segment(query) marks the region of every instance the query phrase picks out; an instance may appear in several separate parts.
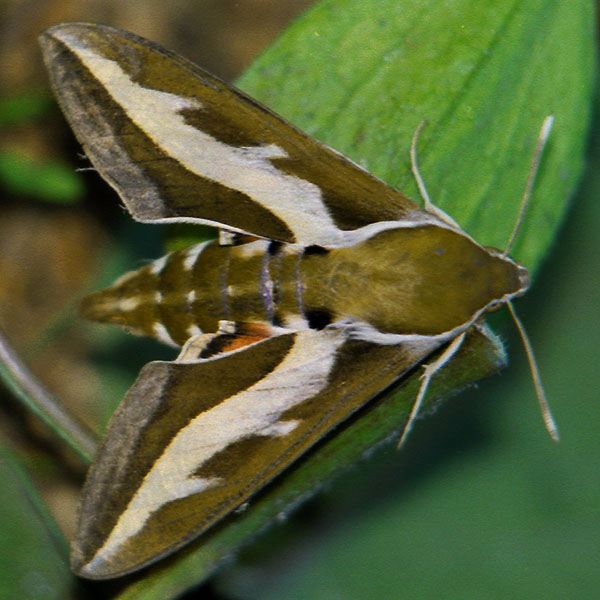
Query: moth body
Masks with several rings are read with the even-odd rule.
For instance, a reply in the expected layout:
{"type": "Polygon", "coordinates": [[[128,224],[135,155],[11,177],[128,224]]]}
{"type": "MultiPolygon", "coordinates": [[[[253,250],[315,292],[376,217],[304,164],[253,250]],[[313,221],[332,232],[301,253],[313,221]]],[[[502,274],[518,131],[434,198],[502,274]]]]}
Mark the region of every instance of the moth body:
{"type": "Polygon", "coordinates": [[[110,424],[110,435],[89,473],[84,492],[79,534],[73,545],[73,568],[88,577],[108,576],[156,558],[156,547],[170,551],[204,530],[239,505],[281,470],[280,455],[287,465],[371,397],[440,346],[470,328],[485,311],[527,290],[527,270],[499,254],[481,247],[463,233],[444,226],[400,224],[386,228],[351,246],[330,248],[257,240],[237,245],[220,245],[217,240],[177,251],[120,278],[114,285],[85,299],[82,308],[85,317],[119,324],[173,345],[185,346],[176,362],[147,364],[110,424]],[[353,392],[356,366],[377,374],[353,392]],[[118,440],[119,458],[113,457],[112,440],[118,440]],[[161,480],[166,476],[174,480],[166,488],[161,480]]]}
{"type": "Polygon", "coordinates": [[[311,328],[318,330],[330,325],[351,325],[355,334],[369,341],[397,342],[403,336],[440,336],[465,326],[493,303],[525,292],[528,286],[527,271],[514,262],[478,245],[465,235],[449,228],[427,225],[408,227],[399,222],[397,227],[385,229],[351,246],[330,248],[256,240],[237,245],[221,245],[215,240],[172,253],[121,278],[111,287],[87,297],[82,304],[83,315],[89,319],[117,324],[137,334],[152,337],[171,345],[182,346],[191,338],[202,333],[217,333],[220,322],[267,324],[293,331],[311,328]]]}

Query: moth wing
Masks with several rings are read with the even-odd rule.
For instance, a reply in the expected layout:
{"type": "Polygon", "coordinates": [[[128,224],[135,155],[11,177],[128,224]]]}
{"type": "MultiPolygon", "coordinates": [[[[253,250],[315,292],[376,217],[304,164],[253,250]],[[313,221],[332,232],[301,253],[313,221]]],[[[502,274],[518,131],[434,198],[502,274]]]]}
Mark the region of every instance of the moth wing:
{"type": "Polygon", "coordinates": [[[51,27],[39,38],[56,96],[93,165],[118,193],[134,218],[147,222],[187,221],[206,224],[280,241],[325,245],[342,245],[346,233],[378,221],[394,221],[421,213],[414,203],[336,152],[314,140],[254,100],[172,52],[135,35],[105,26],[73,23],[51,27]]]}
{"type": "Polygon", "coordinates": [[[145,366],[110,423],[109,430],[84,486],[78,532],[72,550],[72,569],[89,578],[110,578],[130,572],[157,560],[195,538],[243,503],[311,447],[314,443],[437,347],[432,341],[419,347],[381,346],[347,338],[343,330],[330,328],[320,331],[309,330],[272,337],[239,350],[190,363],[174,362],[152,362],[145,366]]]}

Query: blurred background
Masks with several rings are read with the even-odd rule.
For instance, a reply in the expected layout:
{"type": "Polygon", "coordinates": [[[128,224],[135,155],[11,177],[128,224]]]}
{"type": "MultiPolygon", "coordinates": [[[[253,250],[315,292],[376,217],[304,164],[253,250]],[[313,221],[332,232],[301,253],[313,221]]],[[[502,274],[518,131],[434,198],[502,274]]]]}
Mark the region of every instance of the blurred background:
{"type": "MultiPolygon", "coordinates": [[[[514,331],[503,329],[512,363],[508,370],[448,402],[432,417],[419,423],[405,451],[399,453],[392,447],[382,448],[244,551],[237,562],[224,567],[212,582],[188,594],[189,598],[297,598],[336,599],[369,598],[435,599],[498,598],[564,598],[595,599],[600,597],[600,418],[597,358],[600,347],[600,284],[598,274],[598,233],[600,225],[599,133],[597,115],[590,136],[589,165],[562,231],[531,292],[518,305],[532,340],[563,441],[555,446],[546,435],[539,418],[527,364],[514,331]]],[[[120,208],[114,193],[92,172],[75,171],[88,166],[50,95],[36,39],[42,28],[64,21],[99,22],[130,30],[173,49],[230,82],[311,2],[296,0],[111,1],[71,0],[4,0],[0,10],[0,325],[39,377],[75,412],[91,425],[104,422],[142,364],[151,359],[173,355],[157,345],[127,338],[119,332],[99,330],[76,319],[77,298],[161,253],[161,230],[133,224],[120,208]]],[[[3,457],[16,453],[66,538],[72,536],[77,495],[86,467],[5,392],[0,389],[0,441],[3,457]]],[[[90,585],[64,592],[76,597],[112,597],[114,588],[90,585]]],[[[0,555],[0,599],[10,563],[0,555]]]]}

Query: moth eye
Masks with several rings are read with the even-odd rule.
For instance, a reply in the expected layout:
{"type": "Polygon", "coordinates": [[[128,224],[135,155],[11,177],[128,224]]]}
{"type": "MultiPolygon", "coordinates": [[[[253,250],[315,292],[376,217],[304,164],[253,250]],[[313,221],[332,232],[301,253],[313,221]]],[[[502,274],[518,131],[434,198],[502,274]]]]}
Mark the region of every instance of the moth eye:
{"type": "Polygon", "coordinates": [[[316,310],[308,310],[305,314],[306,318],[311,329],[321,330],[328,326],[332,321],[332,316],[330,312],[326,310],[314,309],[316,310]]]}

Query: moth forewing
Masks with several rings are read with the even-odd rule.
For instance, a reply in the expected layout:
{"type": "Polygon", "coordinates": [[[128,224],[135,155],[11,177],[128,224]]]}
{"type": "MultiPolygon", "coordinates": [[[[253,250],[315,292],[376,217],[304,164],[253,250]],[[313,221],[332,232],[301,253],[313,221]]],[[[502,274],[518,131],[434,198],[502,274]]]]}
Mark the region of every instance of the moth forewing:
{"type": "Polygon", "coordinates": [[[150,222],[187,221],[217,225],[228,232],[216,240],[170,254],[117,280],[110,288],[90,296],[83,304],[84,314],[184,348],[176,361],[147,364],[115,414],[84,486],[71,563],[76,573],[92,578],[116,577],[148,565],[202,534],[242,504],[370,400],[439,350],[409,423],[416,414],[432,373],[446,363],[490,309],[526,291],[526,270],[501,253],[483,248],[440,211],[424,210],[331,149],[310,138],[261,105],[173,53],[132,34],[97,25],[65,24],[50,29],[40,37],[55,94],[93,164],[116,190],[134,218],[150,222]]]}
{"type": "Polygon", "coordinates": [[[54,91],[72,127],[95,167],[117,191],[134,218],[148,222],[185,221],[203,223],[270,239],[307,244],[345,244],[345,233],[360,227],[413,214],[415,204],[350,161],[306,135],[252,99],[174,53],[130,33],[104,26],[73,23],[52,27],[39,37],[54,91]]]}

